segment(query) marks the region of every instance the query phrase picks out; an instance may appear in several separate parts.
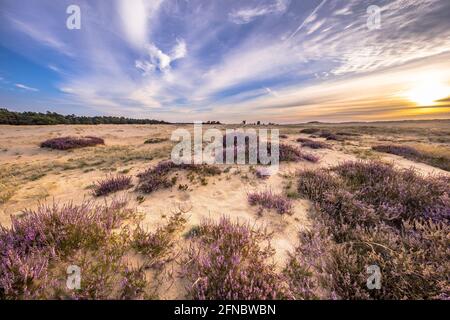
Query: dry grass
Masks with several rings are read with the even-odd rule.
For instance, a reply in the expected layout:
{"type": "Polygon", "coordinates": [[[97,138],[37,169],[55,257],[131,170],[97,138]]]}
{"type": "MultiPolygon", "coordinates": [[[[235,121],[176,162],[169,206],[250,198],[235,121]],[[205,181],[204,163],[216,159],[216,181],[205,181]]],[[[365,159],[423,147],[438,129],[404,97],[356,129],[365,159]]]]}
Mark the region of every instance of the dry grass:
{"type": "Polygon", "coordinates": [[[450,148],[439,146],[425,145],[421,144],[417,144],[413,146],[405,145],[395,145],[390,144],[386,145],[378,145],[373,147],[373,150],[381,152],[395,154],[411,160],[426,163],[433,166],[440,168],[447,171],[450,171],[450,148]]]}

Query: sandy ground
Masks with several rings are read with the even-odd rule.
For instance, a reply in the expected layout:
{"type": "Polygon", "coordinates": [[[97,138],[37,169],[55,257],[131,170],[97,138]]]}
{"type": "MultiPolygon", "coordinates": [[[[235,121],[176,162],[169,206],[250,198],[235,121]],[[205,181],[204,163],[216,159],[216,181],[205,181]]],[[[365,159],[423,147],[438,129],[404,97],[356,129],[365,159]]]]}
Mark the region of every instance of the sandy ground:
{"type": "MultiPolygon", "coordinates": [[[[93,182],[110,174],[127,170],[129,174],[134,176],[139,172],[162,160],[170,158],[171,141],[151,145],[144,144],[145,139],[157,137],[170,139],[171,132],[181,126],[167,125],[106,125],[94,126],[73,125],[69,126],[0,126],[0,168],[3,178],[0,182],[0,189],[12,188],[13,192],[12,196],[0,205],[0,224],[7,227],[10,225],[10,215],[20,214],[22,210],[36,208],[39,204],[56,202],[63,203],[71,201],[79,203],[86,199],[97,201],[105,200],[94,200],[89,187],[93,182]],[[49,138],[68,135],[78,136],[95,135],[105,139],[107,145],[70,151],[52,151],[41,149],[38,143],[49,138]]],[[[311,150],[307,151],[322,157],[318,165],[305,162],[293,163],[282,163],[278,173],[265,180],[258,180],[248,166],[233,166],[229,171],[218,176],[208,177],[208,185],[195,184],[185,191],[176,188],[161,190],[145,196],[143,203],[136,202],[137,193],[131,190],[123,192],[144,216],[144,223],[149,229],[156,228],[169,213],[184,210],[189,220],[184,233],[205,218],[217,219],[224,215],[260,226],[274,232],[274,238],[272,244],[276,251],[276,264],[282,266],[286,260],[288,252],[293,250],[298,240],[298,231],[308,226],[314,210],[308,200],[294,199],[294,209],[291,215],[280,215],[274,212],[266,212],[262,215],[258,215],[258,209],[249,205],[247,201],[247,192],[268,189],[280,194],[290,183],[295,187],[295,172],[300,169],[325,167],[338,164],[343,161],[359,159],[355,150],[367,148],[366,142],[375,137],[363,137],[344,145],[340,142],[332,142],[333,149],[311,150]]],[[[433,173],[448,174],[448,172],[420,163],[416,163],[397,156],[382,154],[381,158],[403,168],[413,167],[425,174],[433,173]]],[[[162,298],[182,298],[181,284],[175,284],[162,293],[162,298]]],[[[295,138],[309,136],[296,133],[283,141],[296,145],[295,138]]],[[[188,183],[184,173],[180,173],[178,184],[188,183]]]]}

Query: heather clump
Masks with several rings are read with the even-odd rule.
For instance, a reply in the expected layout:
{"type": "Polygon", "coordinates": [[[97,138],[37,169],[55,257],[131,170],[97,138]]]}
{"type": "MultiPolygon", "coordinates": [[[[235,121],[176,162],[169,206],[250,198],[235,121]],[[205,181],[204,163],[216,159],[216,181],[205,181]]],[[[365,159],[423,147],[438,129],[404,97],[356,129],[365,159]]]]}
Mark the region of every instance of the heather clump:
{"type": "Polygon", "coordinates": [[[296,162],[304,160],[307,161],[312,162],[314,163],[319,161],[319,158],[317,156],[307,153],[303,152],[300,148],[287,144],[280,144],[279,147],[279,160],[282,161],[291,161],[296,162]]]}
{"type": "Polygon", "coordinates": [[[132,179],[130,176],[122,175],[118,175],[116,176],[112,176],[96,182],[93,189],[93,194],[98,197],[103,196],[119,191],[128,189],[132,187],[132,182],[131,184],[132,179]]]}
{"type": "Polygon", "coordinates": [[[319,137],[324,138],[327,140],[336,140],[334,141],[342,140],[342,138],[341,138],[335,134],[327,131],[326,131],[319,133],[319,137]]]}
{"type": "Polygon", "coordinates": [[[177,170],[185,170],[198,175],[201,177],[219,175],[222,171],[218,167],[205,164],[176,164],[169,160],[167,161],[163,161],[159,163],[154,167],[150,168],[143,172],[138,174],[139,183],[136,189],[145,193],[150,193],[160,189],[170,188],[175,184],[175,180],[170,178],[170,173],[177,170]]]}
{"type": "Polygon", "coordinates": [[[93,146],[101,144],[104,144],[104,140],[101,138],[92,136],[82,137],[83,138],[75,137],[60,137],[47,140],[41,143],[41,148],[46,148],[60,150],[66,150],[86,147],[93,146]]]}
{"type": "Polygon", "coordinates": [[[307,147],[313,149],[327,149],[331,147],[328,144],[321,141],[316,141],[309,139],[302,138],[298,138],[296,142],[300,142],[302,147],[307,147]]]}
{"type": "Polygon", "coordinates": [[[300,133],[307,134],[313,134],[317,133],[321,131],[319,128],[307,128],[300,130],[300,133]]]}
{"type": "Polygon", "coordinates": [[[310,233],[302,233],[297,251],[292,255],[285,271],[289,275],[291,288],[295,291],[297,296],[309,298],[322,297],[331,297],[345,299],[438,299],[448,292],[447,277],[449,265],[441,263],[450,257],[448,249],[448,235],[450,230],[448,222],[450,205],[447,178],[438,176],[423,176],[412,170],[401,170],[382,162],[347,162],[332,168],[313,171],[308,169],[299,173],[298,192],[316,203],[318,211],[310,233]],[[380,268],[382,280],[380,289],[370,290],[366,285],[368,277],[367,270],[368,266],[375,266],[380,268]]]}
{"type": "Polygon", "coordinates": [[[1,228],[0,233],[0,299],[110,299],[119,297],[118,285],[123,279],[123,275],[127,267],[127,263],[124,257],[129,248],[121,232],[117,232],[126,221],[134,221],[136,217],[135,212],[128,208],[126,200],[113,200],[110,204],[96,205],[91,202],[86,202],[80,205],[67,204],[63,205],[41,206],[35,211],[28,210],[23,213],[23,217],[13,217],[11,229],[1,228]],[[67,268],[74,265],[79,266],[82,271],[81,284],[80,289],[70,289],[66,287],[67,268]]]}
{"type": "Polygon", "coordinates": [[[376,146],[373,146],[372,149],[376,151],[398,155],[408,157],[415,157],[419,156],[419,152],[415,149],[413,147],[396,145],[380,145],[376,146]]]}
{"type": "Polygon", "coordinates": [[[380,214],[391,214],[391,220],[394,222],[400,219],[417,218],[430,218],[434,220],[449,220],[449,215],[448,208],[450,208],[450,202],[449,198],[450,190],[449,186],[442,177],[433,175],[427,176],[420,175],[412,169],[395,169],[392,165],[375,162],[347,162],[338,166],[333,169],[344,181],[351,192],[355,193],[356,198],[369,204],[374,206],[380,214]]]}
{"type": "Polygon", "coordinates": [[[282,195],[275,194],[271,191],[267,190],[266,191],[249,193],[247,197],[250,205],[270,210],[275,210],[278,214],[283,214],[291,212],[292,208],[292,201],[282,195]]]}
{"type": "Polygon", "coordinates": [[[190,298],[201,300],[213,300],[217,299],[234,300],[251,300],[282,299],[291,298],[287,286],[282,277],[275,272],[275,265],[271,262],[274,252],[270,245],[271,235],[263,230],[254,229],[249,225],[231,221],[229,218],[223,217],[218,222],[204,221],[199,227],[195,235],[191,240],[192,244],[183,263],[183,273],[188,281],[187,291],[190,298]]]}

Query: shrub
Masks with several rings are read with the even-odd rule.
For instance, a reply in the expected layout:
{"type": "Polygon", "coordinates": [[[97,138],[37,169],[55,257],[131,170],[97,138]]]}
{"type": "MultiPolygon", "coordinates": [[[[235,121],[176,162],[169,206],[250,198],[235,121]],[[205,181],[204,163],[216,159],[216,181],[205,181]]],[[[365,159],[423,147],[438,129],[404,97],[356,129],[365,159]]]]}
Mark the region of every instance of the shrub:
{"type": "Polygon", "coordinates": [[[281,134],[280,133],[279,138],[283,139],[287,139],[288,137],[289,136],[285,134],[281,134]]]}
{"type": "Polygon", "coordinates": [[[313,228],[300,233],[300,239],[299,244],[293,252],[289,253],[289,259],[283,271],[288,283],[290,291],[296,299],[304,300],[305,299],[336,299],[338,295],[331,289],[332,285],[333,275],[325,268],[331,263],[330,254],[331,248],[336,245],[332,241],[324,228],[319,228],[316,222],[313,228]]]}
{"type": "Polygon", "coordinates": [[[292,201],[284,196],[274,194],[270,191],[264,191],[262,192],[256,192],[248,194],[248,201],[250,205],[255,206],[257,205],[263,208],[269,209],[273,209],[277,211],[277,213],[282,214],[289,213],[292,209],[292,201]]]}
{"type": "Polygon", "coordinates": [[[176,181],[169,179],[169,173],[174,170],[187,170],[198,174],[202,176],[209,176],[221,174],[221,171],[218,167],[204,164],[176,164],[170,160],[166,161],[159,162],[155,167],[150,168],[143,172],[138,174],[139,182],[137,189],[138,190],[146,193],[150,193],[160,189],[168,188],[174,185],[176,181]]]}
{"type": "Polygon", "coordinates": [[[279,147],[279,160],[282,161],[295,161],[295,162],[299,161],[304,160],[312,162],[318,162],[319,158],[313,155],[306,153],[305,153],[297,147],[286,144],[280,144],[279,147]]]}
{"type": "Polygon", "coordinates": [[[409,157],[415,157],[419,156],[419,152],[415,149],[411,147],[407,146],[389,145],[380,145],[376,146],[373,146],[372,149],[379,152],[389,153],[402,156],[409,157]]]}
{"type": "Polygon", "coordinates": [[[10,229],[2,227],[0,233],[0,299],[59,299],[63,298],[82,299],[95,298],[100,299],[117,297],[113,286],[121,282],[121,272],[126,268],[126,263],[122,258],[127,248],[125,243],[120,241],[120,237],[114,230],[120,227],[124,221],[134,217],[134,211],[127,208],[127,202],[123,200],[115,200],[108,204],[101,206],[86,202],[78,206],[72,204],[47,206],[41,206],[35,211],[26,210],[22,218],[12,217],[12,225],[10,229]],[[73,291],[66,289],[66,268],[70,265],[79,265],[83,271],[81,289],[73,291]]]}
{"type": "Polygon", "coordinates": [[[151,193],[160,189],[164,189],[172,187],[173,185],[172,181],[168,179],[165,175],[151,174],[153,175],[147,174],[144,178],[140,178],[140,181],[137,190],[141,191],[145,193],[151,193]]]}
{"type": "Polygon", "coordinates": [[[324,138],[326,138],[326,140],[334,140],[339,141],[337,140],[342,140],[342,138],[340,138],[336,135],[330,132],[325,132],[327,131],[320,133],[319,137],[324,138]]]}
{"type": "Polygon", "coordinates": [[[319,132],[321,130],[318,128],[307,128],[300,130],[300,133],[307,134],[314,134],[319,132]]]}
{"type": "Polygon", "coordinates": [[[357,199],[368,203],[375,206],[379,212],[385,213],[391,216],[392,222],[397,222],[402,219],[415,218],[423,218],[437,220],[448,220],[450,214],[448,211],[450,204],[449,193],[450,195],[449,185],[445,182],[446,178],[438,176],[423,176],[419,174],[412,169],[398,170],[391,165],[375,162],[346,162],[332,169],[337,173],[345,180],[350,192],[354,193],[357,199]]]}
{"type": "Polygon", "coordinates": [[[45,141],[41,143],[41,148],[47,148],[61,150],[66,150],[85,147],[98,145],[100,144],[104,144],[104,140],[101,138],[90,136],[81,138],[75,137],[62,137],[50,139],[45,141]]]}
{"type": "Polygon", "coordinates": [[[380,162],[358,162],[347,162],[330,169],[323,169],[316,171],[307,170],[299,173],[299,193],[314,201],[319,210],[310,234],[302,234],[300,247],[291,258],[285,271],[290,279],[290,287],[298,297],[315,298],[331,297],[346,299],[441,299],[448,291],[446,276],[450,268],[441,262],[448,260],[448,253],[449,213],[450,204],[448,178],[437,176],[422,176],[411,170],[400,170],[380,162]],[[367,277],[366,268],[371,265],[376,265],[381,269],[382,285],[380,290],[369,290],[366,286],[367,277]]]}
{"type": "Polygon", "coordinates": [[[105,179],[99,181],[94,185],[93,194],[98,197],[98,196],[102,196],[122,190],[125,190],[132,187],[131,180],[133,179],[129,176],[123,175],[116,175],[118,176],[109,177],[105,179]]]}
{"type": "Polygon", "coordinates": [[[150,138],[146,140],[145,140],[144,144],[155,144],[167,141],[167,139],[161,138],[150,138]]]}
{"type": "Polygon", "coordinates": [[[296,140],[299,142],[301,142],[301,146],[304,147],[308,147],[312,149],[321,149],[330,148],[330,146],[326,143],[320,141],[316,141],[308,139],[300,139],[302,138],[296,140]],[[298,141],[301,140],[303,141],[298,141]]]}
{"type": "Polygon", "coordinates": [[[183,275],[190,281],[186,288],[190,297],[197,300],[250,300],[281,299],[290,298],[290,294],[282,277],[275,272],[275,265],[266,261],[273,257],[274,252],[269,243],[271,235],[262,230],[254,229],[247,225],[233,222],[228,218],[222,217],[219,222],[204,221],[191,239],[192,245],[183,264],[183,275]]]}
{"type": "Polygon", "coordinates": [[[312,154],[306,153],[303,154],[303,159],[307,161],[315,163],[319,162],[320,158],[317,156],[312,154]]]}

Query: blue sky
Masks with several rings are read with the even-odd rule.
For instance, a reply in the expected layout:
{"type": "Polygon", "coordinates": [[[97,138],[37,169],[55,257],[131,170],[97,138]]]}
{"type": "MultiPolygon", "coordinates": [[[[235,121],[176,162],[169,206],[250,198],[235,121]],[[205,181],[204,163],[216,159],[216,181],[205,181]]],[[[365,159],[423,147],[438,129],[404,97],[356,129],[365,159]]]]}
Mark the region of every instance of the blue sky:
{"type": "Polygon", "coordinates": [[[51,111],[84,115],[119,115],[141,118],[157,118],[171,121],[216,120],[227,122],[249,121],[298,122],[317,120],[332,121],[450,118],[449,104],[435,101],[450,96],[450,2],[446,0],[345,1],[329,0],[259,0],[250,1],[218,0],[98,0],[92,1],[66,0],[0,0],[0,105],[14,110],[51,111]],[[81,30],[66,29],[66,8],[73,3],[81,8],[81,30]],[[381,10],[380,29],[372,29],[367,26],[368,17],[367,8],[371,5],[377,5],[381,10]]]}

